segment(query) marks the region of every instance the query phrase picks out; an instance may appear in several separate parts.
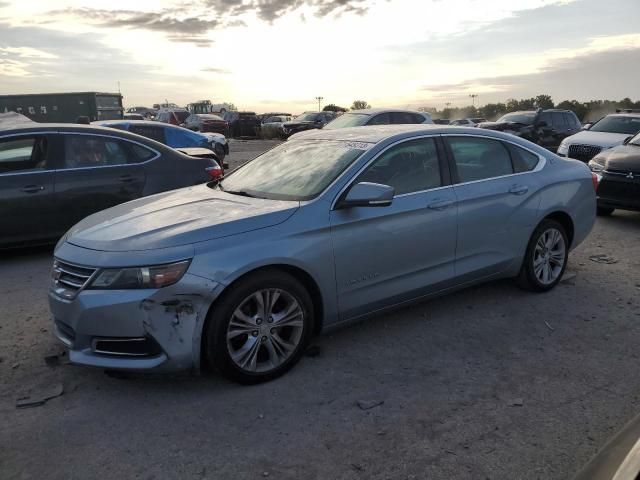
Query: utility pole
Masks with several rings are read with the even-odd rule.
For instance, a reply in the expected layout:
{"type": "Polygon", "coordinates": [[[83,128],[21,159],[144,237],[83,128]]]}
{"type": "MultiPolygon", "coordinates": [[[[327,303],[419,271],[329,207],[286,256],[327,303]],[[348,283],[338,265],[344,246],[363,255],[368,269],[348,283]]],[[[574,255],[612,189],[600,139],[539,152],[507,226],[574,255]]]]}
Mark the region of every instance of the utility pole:
{"type": "Polygon", "coordinates": [[[478,94],[471,94],[468,96],[472,98],[472,106],[476,107],[475,106],[475,98],[479,97],[478,96],[478,94]]]}
{"type": "Polygon", "coordinates": [[[445,106],[448,110],[449,106],[450,108],[451,102],[445,102],[445,106]]]}
{"type": "Polygon", "coordinates": [[[318,111],[321,111],[321,103],[323,99],[323,97],[322,96],[318,96],[314,98],[318,101],[318,111]]]}

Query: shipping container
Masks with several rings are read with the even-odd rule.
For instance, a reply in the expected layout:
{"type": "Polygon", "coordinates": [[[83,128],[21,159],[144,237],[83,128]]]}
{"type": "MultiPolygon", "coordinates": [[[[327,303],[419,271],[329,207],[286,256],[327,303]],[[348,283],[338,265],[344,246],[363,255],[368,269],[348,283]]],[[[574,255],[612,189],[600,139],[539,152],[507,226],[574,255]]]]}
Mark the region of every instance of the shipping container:
{"type": "Polygon", "coordinates": [[[79,92],[69,93],[33,94],[17,95],[0,95],[0,113],[13,112],[22,114],[36,122],[45,123],[75,123],[79,117],[88,117],[89,121],[123,119],[122,97],[121,93],[79,92]]]}

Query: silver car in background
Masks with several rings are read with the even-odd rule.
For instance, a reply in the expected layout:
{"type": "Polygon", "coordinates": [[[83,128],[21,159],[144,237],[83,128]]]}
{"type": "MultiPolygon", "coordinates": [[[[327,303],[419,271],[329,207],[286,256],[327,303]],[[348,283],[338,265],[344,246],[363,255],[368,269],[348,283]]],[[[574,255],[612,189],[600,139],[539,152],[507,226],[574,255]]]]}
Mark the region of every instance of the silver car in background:
{"type": "Polygon", "coordinates": [[[534,291],[548,291],[561,280],[571,250],[583,241],[594,225],[596,205],[594,178],[584,163],[563,159],[521,138],[488,130],[432,125],[391,125],[316,131],[276,147],[236,170],[221,182],[174,191],[127,203],[88,217],[73,227],[57,245],[49,299],[57,337],[69,347],[71,362],[110,369],[145,371],[198,370],[205,362],[229,378],[242,383],[256,383],[280,376],[298,361],[312,337],[326,329],[351,322],[377,312],[497,278],[515,277],[521,286],[534,291]]]}

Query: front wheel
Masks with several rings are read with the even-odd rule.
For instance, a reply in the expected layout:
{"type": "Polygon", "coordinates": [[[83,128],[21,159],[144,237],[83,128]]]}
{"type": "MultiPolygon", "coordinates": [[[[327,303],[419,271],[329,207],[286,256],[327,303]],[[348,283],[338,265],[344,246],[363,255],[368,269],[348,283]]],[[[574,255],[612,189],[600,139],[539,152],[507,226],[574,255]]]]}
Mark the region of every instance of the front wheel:
{"type": "Polygon", "coordinates": [[[286,273],[275,270],[266,270],[241,280],[214,305],[207,326],[207,357],[211,367],[218,370],[228,379],[244,384],[256,384],[277,378],[293,367],[300,359],[312,335],[314,322],[312,302],[308,292],[295,278],[286,273]]]}
{"type": "Polygon", "coordinates": [[[542,292],[550,290],[560,282],[568,261],[568,238],[564,227],[554,220],[546,219],[534,231],[527,247],[522,267],[517,279],[518,285],[527,290],[542,292]]]}

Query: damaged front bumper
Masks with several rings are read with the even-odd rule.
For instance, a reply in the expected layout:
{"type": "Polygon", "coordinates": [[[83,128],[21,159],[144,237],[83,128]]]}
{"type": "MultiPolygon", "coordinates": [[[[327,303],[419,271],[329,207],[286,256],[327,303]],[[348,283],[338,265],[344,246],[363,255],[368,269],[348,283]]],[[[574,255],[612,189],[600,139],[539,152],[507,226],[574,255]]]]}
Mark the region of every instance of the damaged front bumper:
{"type": "Polygon", "coordinates": [[[189,370],[199,371],[203,325],[210,306],[217,295],[220,286],[213,281],[187,272],[177,284],[158,289],[108,290],[80,290],[73,299],[59,297],[53,288],[48,295],[55,336],[69,349],[69,358],[72,363],[107,369],[137,371],[170,372],[189,370]]]}

